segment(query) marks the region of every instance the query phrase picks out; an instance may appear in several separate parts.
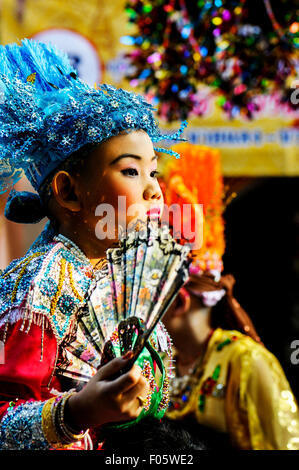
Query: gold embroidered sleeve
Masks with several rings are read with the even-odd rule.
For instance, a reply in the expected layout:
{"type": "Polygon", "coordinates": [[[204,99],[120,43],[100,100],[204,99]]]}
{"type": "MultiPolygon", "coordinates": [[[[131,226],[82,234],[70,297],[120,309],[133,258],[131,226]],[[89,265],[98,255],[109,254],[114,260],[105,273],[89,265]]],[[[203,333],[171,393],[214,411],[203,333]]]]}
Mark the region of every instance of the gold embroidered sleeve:
{"type": "Polygon", "coordinates": [[[259,450],[299,450],[299,418],[298,407],[288,382],[278,360],[267,350],[250,339],[250,337],[236,345],[236,350],[231,364],[226,399],[226,411],[228,428],[233,438],[233,442],[240,448],[249,448],[259,450]]]}

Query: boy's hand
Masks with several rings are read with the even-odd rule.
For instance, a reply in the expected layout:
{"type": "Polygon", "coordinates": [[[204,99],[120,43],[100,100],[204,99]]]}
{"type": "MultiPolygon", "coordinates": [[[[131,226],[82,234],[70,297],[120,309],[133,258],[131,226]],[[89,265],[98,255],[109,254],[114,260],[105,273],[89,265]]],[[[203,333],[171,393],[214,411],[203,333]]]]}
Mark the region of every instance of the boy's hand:
{"type": "Polygon", "coordinates": [[[75,429],[81,430],[111,422],[128,421],[136,418],[142,410],[138,396],[145,400],[149,391],[149,386],[147,381],[141,374],[141,369],[138,365],[133,365],[132,369],[126,373],[113,380],[110,379],[124,368],[131,356],[129,352],[126,356],[114,359],[99,369],[82,390],[69,398],[66,405],[65,414],[66,423],[75,429]]]}

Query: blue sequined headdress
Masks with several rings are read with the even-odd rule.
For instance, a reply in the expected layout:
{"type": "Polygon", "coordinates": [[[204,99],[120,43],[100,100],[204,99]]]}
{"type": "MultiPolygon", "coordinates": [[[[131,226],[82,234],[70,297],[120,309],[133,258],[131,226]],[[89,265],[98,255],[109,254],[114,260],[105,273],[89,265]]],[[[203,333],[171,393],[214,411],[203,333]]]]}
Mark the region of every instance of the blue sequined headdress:
{"type": "MultiPolygon", "coordinates": [[[[21,45],[13,44],[0,47],[0,193],[7,191],[25,174],[33,186],[38,192],[51,173],[80,149],[89,145],[97,145],[126,129],[141,129],[147,132],[153,143],[163,140],[179,141],[184,140],[181,136],[187,123],[183,122],[180,129],[172,134],[163,134],[159,129],[158,124],[153,115],[154,108],[141,96],[109,85],[99,85],[98,89],[92,88],[78,78],[66,55],[54,47],[32,40],[24,39],[21,45]]],[[[37,197],[30,193],[19,195],[12,191],[5,214],[13,221],[35,222],[35,216],[20,221],[14,213],[16,199],[19,205],[34,203],[37,197]]],[[[169,153],[178,157],[171,149],[154,147],[157,151],[169,153]]]]}

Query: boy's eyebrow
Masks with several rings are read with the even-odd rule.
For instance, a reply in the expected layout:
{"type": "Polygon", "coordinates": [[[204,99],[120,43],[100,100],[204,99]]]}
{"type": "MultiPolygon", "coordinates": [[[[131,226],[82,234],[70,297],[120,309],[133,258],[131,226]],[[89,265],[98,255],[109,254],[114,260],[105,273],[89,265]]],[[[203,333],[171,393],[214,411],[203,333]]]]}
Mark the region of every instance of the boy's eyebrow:
{"type": "MultiPolygon", "coordinates": [[[[138,155],[127,153],[129,154],[123,154],[117,157],[111,162],[110,161],[110,165],[112,165],[119,161],[120,159],[127,158],[133,158],[137,160],[143,160],[141,159],[143,158],[138,155]]],[[[152,159],[152,161],[158,158],[158,155],[154,155],[152,159]]]]}

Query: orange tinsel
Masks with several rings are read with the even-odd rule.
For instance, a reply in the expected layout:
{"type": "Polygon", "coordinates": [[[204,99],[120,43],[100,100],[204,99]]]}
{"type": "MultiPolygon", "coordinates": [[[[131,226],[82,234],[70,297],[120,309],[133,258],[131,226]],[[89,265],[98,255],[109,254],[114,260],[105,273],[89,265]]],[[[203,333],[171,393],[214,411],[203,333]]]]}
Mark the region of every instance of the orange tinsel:
{"type": "MultiPolygon", "coordinates": [[[[169,206],[173,204],[202,204],[204,217],[203,234],[203,242],[202,246],[198,251],[194,252],[194,262],[202,270],[222,270],[222,257],[225,248],[224,231],[224,222],[222,217],[223,209],[223,182],[220,161],[220,154],[218,150],[203,146],[186,143],[182,143],[171,147],[182,156],[180,159],[170,160],[165,164],[162,170],[162,189],[164,193],[165,203],[169,206]]],[[[194,221],[194,210],[191,217],[194,221]]],[[[191,220],[191,227],[194,226],[191,220]]]]}

